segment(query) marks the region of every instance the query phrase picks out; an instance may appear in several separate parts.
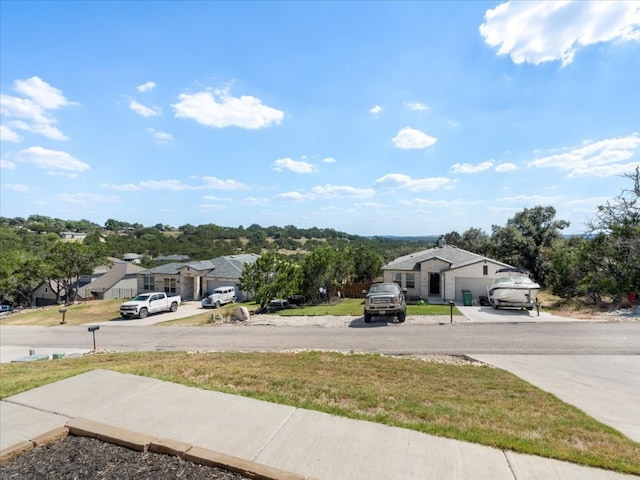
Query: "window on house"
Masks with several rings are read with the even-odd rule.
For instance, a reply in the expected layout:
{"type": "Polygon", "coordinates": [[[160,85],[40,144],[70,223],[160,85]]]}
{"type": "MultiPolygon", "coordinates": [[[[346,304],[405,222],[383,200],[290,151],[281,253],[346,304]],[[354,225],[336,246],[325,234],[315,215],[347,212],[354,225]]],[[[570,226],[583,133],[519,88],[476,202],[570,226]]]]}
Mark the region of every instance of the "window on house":
{"type": "Polygon", "coordinates": [[[176,293],[176,279],[172,278],[165,278],[164,281],[164,289],[165,293],[176,293]]]}
{"type": "Polygon", "coordinates": [[[415,274],[413,273],[407,273],[406,276],[406,284],[405,288],[409,289],[410,288],[415,288],[415,274]]]}
{"type": "Polygon", "coordinates": [[[151,291],[155,289],[155,284],[154,277],[152,276],[144,276],[144,282],[143,289],[146,291],[151,291]]]}
{"type": "Polygon", "coordinates": [[[394,276],[394,283],[397,283],[401,288],[402,286],[402,273],[395,273],[394,276]]]}
{"type": "Polygon", "coordinates": [[[488,275],[488,267],[489,266],[485,265],[483,267],[483,275],[488,275]]]}

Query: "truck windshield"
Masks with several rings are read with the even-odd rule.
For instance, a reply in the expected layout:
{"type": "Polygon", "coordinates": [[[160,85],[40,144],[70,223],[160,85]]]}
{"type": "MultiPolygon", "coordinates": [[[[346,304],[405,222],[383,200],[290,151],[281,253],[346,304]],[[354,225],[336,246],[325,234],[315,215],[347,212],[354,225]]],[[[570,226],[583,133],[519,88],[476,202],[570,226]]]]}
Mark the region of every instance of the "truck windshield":
{"type": "Polygon", "coordinates": [[[147,294],[142,294],[138,295],[132,300],[137,301],[146,301],[149,297],[151,295],[147,294]]]}
{"type": "Polygon", "coordinates": [[[395,293],[398,291],[398,287],[396,285],[392,284],[378,284],[376,285],[372,285],[370,289],[370,293],[395,293]]]}

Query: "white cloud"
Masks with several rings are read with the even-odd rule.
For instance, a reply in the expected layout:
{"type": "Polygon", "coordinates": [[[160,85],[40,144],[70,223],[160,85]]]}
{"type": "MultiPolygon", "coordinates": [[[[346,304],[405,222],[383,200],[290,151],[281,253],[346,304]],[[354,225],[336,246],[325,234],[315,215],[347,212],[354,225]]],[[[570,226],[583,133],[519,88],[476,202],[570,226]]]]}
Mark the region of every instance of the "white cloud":
{"type": "Polygon", "coordinates": [[[413,179],[407,175],[402,174],[392,173],[393,174],[388,174],[375,180],[375,185],[389,185],[396,186],[396,188],[406,188],[412,191],[431,191],[439,189],[451,189],[459,180],[440,177],[431,177],[419,179],[413,179]]]}
{"type": "Polygon", "coordinates": [[[332,157],[327,157],[322,160],[323,163],[335,163],[336,161],[336,159],[332,157]]]}
{"type": "Polygon", "coordinates": [[[271,199],[265,198],[251,197],[247,197],[241,201],[241,204],[247,206],[264,206],[269,204],[271,199]]]}
{"type": "Polygon", "coordinates": [[[213,201],[220,202],[229,202],[232,200],[228,197],[220,197],[209,195],[205,195],[201,198],[209,202],[213,201]]]}
{"type": "Polygon", "coordinates": [[[2,159],[0,159],[0,169],[13,170],[16,168],[16,165],[12,162],[8,160],[2,159]]]}
{"type": "Polygon", "coordinates": [[[408,127],[404,127],[398,132],[397,136],[392,139],[397,148],[404,149],[419,149],[428,147],[436,143],[437,139],[428,135],[421,131],[408,127]]]}
{"type": "Polygon", "coordinates": [[[219,179],[215,177],[207,176],[201,178],[206,182],[205,188],[224,190],[239,190],[248,189],[248,186],[245,184],[232,179],[226,180],[219,179]]]}
{"type": "Polygon", "coordinates": [[[452,173],[460,173],[469,174],[481,172],[489,169],[493,166],[494,162],[493,160],[489,160],[475,165],[467,163],[456,163],[452,165],[451,170],[452,173]]]}
{"type": "MultiPolygon", "coordinates": [[[[15,80],[13,89],[27,98],[3,94],[0,94],[0,112],[9,120],[6,124],[7,128],[27,131],[39,134],[54,140],[66,140],[67,136],[52,124],[57,123],[57,119],[51,115],[50,111],[76,104],[66,99],[60,90],[50,85],[36,76],[25,80],[15,80]]],[[[9,138],[16,138],[9,133],[9,138]]]]}
{"type": "Polygon", "coordinates": [[[151,135],[151,137],[159,143],[164,144],[173,143],[175,139],[172,135],[166,132],[160,131],[153,128],[148,128],[147,130],[151,135]]]}
{"type": "Polygon", "coordinates": [[[218,203],[214,203],[212,204],[200,204],[200,208],[211,211],[220,211],[227,210],[229,207],[225,205],[218,203]]]}
{"type": "Polygon", "coordinates": [[[285,116],[283,112],[274,108],[263,105],[260,99],[251,96],[231,97],[226,90],[217,90],[213,92],[205,91],[193,94],[180,94],[178,103],[171,106],[175,109],[175,117],[180,118],[189,118],[203,125],[215,128],[222,128],[233,126],[248,129],[258,129],[280,124],[285,116]]]}
{"type": "Polygon", "coordinates": [[[561,196],[553,196],[531,195],[518,195],[516,196],[508,197],[504,197],[498,200],[498,201],[506,203],[513,203],[533,205],[548,204],[555,204],[559,202],[562,198],[561,196]]]}
{"type": "Polygon", "coordinates": [[[278,171],[288,170],[296,173],[303,174],[312,173],[316,171],[316,167],[308,162],[302,161],[296,161],[290,158],[276,159],[273,164],[273,168],[278,171]]]}
{"type": "Polygon", "coordinates": [[[144,93],[150,91],[154,89],[156,85],[153,81],[149,81],[145,83],[138,86],[137,85],[137,90],[140,92],[144,93]]]}
{"type": "Polygon", "coordinates": [[[75,158],[66,152],[47,149],[35,146],[37,147],[31,147],[21,151],[16,155],[21,162],[33,164],[52,173],[73,172],[83,172],[90,169],[90,165],[75,158]]]}
{"type": "Polygon", "coordinates": [[[179,180],[169,179],[164,180],[154,180],[142,181],[138,184],[143,188],[158,190],[179,191],[186,190],[191,190],[195,187],[185,184],[179,180]]]}
{"type": "Polygon", "coordinates": [[[131,100],[129,106],[131,110],[146,118],[159,115],[161,111],[160,107],[148,107],[134,100],[131,100]]]}
{"type": "Polygon", "coordinates": [[[141,190],[141,186],[134,184],[102,184],[101,186],[104,188],[123,191],[137,191],[141,190]]]}
{"type": "Polygon", "coordinates": [[[20,184],[11,184],[7,183],[2,185],[3,190],[9,190],[13,191],[24,192],[28,191],[28,187],[24,185],[20,184]]]}
{"type": "Polygon", "coordinates": [[[275,198],[280,199],[288,199],[298,201],[302,201],[307,200],[313,198],[313,196],[309,194],[305,194],[300,192],[294,191],[290,191],[292,192],[285,192],[275,195],[275,198]]]}
{"type": "Polygon", "coordinates": [[[60,194],[55,197],[55,200],[59,202],[66,202],[76,204],[84,204],[107,203],[119,202],[120,198],[114,195],[108,196],[92,193],[78,193],[74,194],[60,194]]]}
{"type": "Polygon", "coordinates": [[[516,170],[517,168],[516,164],[506,162],[505,163],[501,163],[499,164],[495,167],[495,171],[501,173],[516,170]]]}
{"type": "Polygon", "coordinates": [[[375,193],[374,189],[351,187],[353,186],[335,185],[328,184],[321,186],[315,186],[307,193],[297,191],[285,192],[276,195],[275,198],[288,199],[298,201],[313,200],[321,198],[323,199],[334,198],[367,198],[372,197],[375,193]]]}
{"type": "Polygon", "coordinates": [[[499,47],[498,54],[502,55],[509,54],[514,63],[519,64],[526,62],[537,65],[543,62],[561,60],[565,66],[572,62],[577,51],[581,47],[609,41],[640,41],[640,5],[635,1],[548,1],[531,2],[509,1],[485,12],[485,22],[478,29],[490,47],[499,47]]]}
{"type": "Polygon", "coordinates": [[[376,105],[370,109],[369,112],[373,114],[377,114],[381,112],[383,109],[380,105],[376,105]]]}
{"type": "Polygon", "coordinates": [[[431,107],[419,101],[408,101],[404,103],[404,104],[406,108],[412,111],[422,111],[429,110],[430,108],[431,107]]]}
{"type": "Polygon", "coordinates": [[[403,200],[399,202],[398,201],[399,205],[410,207],[452,207],[473,204],[478,202],[473,202],[461,200],[433,200],[427,199],[415,198],[408,200],[403,200]]]}
{"type": "Polygon", "coordinates": [[[21,141],[22,137],[8,127],[4,125],[0,125],[0,141],[4,142],[4,141],[17,143],[21,141]]]}
{"type": "Polygon", "coordinates": [[[46,110],[55,110],[61,107],[73,104],[67,100],[59,89],[53,87],[38,77],[35,76],[25,80],[16,80],[14,83],[14,90],[30,98],[36,104],[46,110]]]}
{"type": "Polygon", "coordinates": [[[640,161],[629,161],[636,156],[636,151],[640,145],[640,136],[637,132],[625,137],[610,138],[594,142],[586,141],[580,146],[564,148],[562,153],[554,154],[528,162],[529,167],[553,167],[568,171],[567,177],[593,176],[597,177],[614,176],[630,171],[640,165],[640,161]]]}
{"type": "Polygon", "coordinates": [[[325,185],[323,186],[316,186],[312,188],[312,193],[317,196],[325,198],[344,197],[348,197],[365,198],[373,196],[375,193],[373,189],[366,189],[348,186],[336,185],[325,185]]]}

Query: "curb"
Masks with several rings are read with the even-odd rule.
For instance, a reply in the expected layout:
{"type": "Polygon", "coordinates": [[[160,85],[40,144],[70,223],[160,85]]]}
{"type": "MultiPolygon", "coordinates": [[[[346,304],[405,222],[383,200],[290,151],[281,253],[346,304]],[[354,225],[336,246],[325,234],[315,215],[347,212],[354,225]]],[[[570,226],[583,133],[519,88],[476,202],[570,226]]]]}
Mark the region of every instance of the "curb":
{"type": "Polygon", "coordinates": [[[69,429],[65,427],[58,427],[54,429],[39,435],[30,440],[21,442],[12,446],[6,448],[0,451],[0,465],[4,464],[32,450],[36,447],[64,438],[69,433],[69,429]]]}
{"type": "Polygon", "coordinates": [[[178,456],[197,464],[222,468],[258,480],[315,480],[312,478],[279,469],[190,444],[185,442],[160,438],[82,418],[75,418],[68,421],[64,427],[59,427],[37,436],[30,440],[24,441],[0,451],[0,465],[8,462],[32,450],[36,447],[61,439],[68,435],[83,436],[93,438],[141,452],[151,452],[161,454],[178,456]]]}

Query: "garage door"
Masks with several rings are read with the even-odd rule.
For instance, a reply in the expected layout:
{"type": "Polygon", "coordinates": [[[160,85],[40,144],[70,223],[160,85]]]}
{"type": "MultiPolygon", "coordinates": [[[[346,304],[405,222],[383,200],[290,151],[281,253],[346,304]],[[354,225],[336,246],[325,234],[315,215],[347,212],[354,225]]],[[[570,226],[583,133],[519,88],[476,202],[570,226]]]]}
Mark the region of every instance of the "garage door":
{"type": "Polygon", "coordinates": [[[474,304],[478,304],[478,296],[487,296],[487,287],[492,283],[492,279],[484,278],[457,277],[455,283],[455,297],[456,301],[461,302],[463,301],[462,290],[468,290],[472,293],[474,304]]]}

